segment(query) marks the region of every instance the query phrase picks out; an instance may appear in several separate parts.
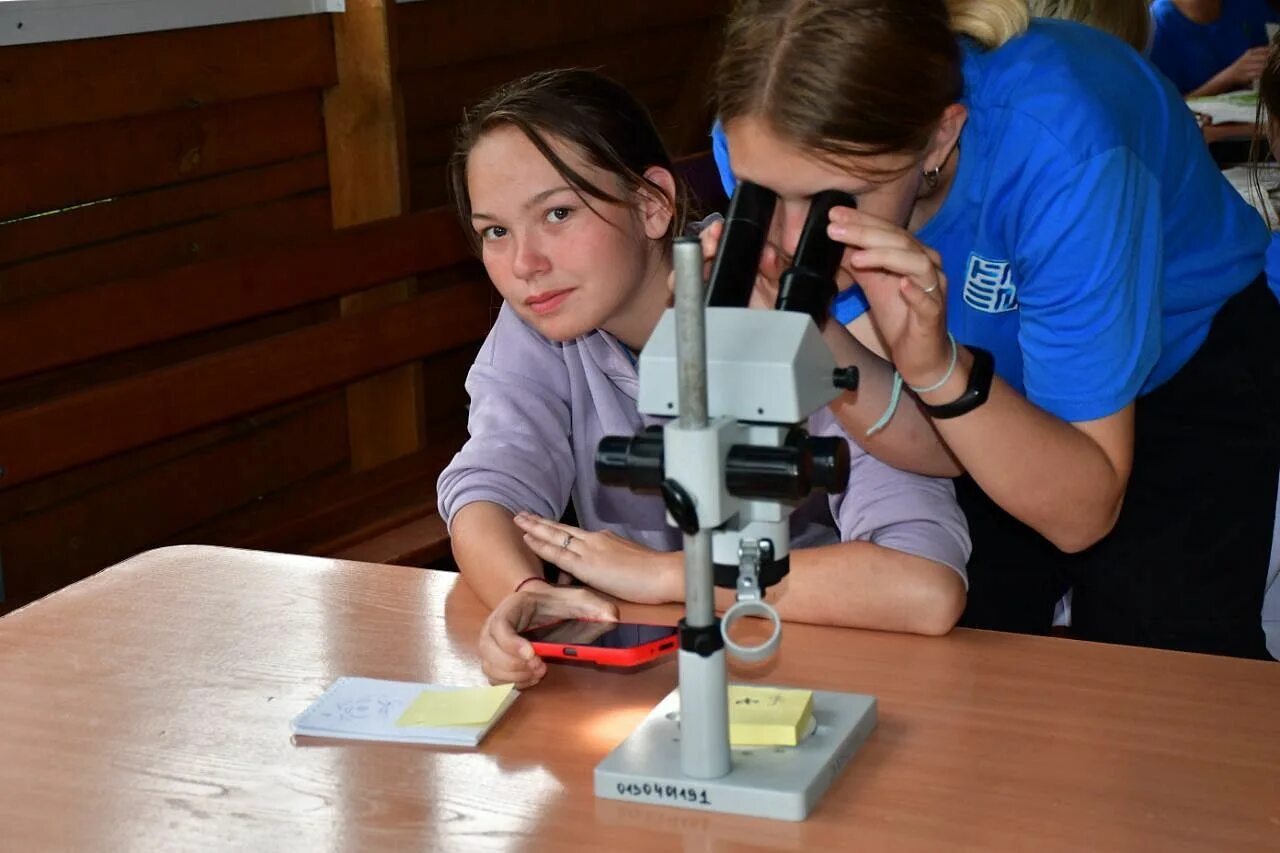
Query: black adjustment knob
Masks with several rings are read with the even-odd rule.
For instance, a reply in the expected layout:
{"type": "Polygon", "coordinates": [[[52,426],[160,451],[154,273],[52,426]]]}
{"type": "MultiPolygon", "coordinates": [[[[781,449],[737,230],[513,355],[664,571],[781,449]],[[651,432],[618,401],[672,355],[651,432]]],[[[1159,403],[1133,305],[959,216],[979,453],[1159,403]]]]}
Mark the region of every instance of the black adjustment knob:
{"type": "Polygon", "coordinates": [[[678,528],[687,535],[695,535],[700,529],[697,514],[696,505],[691,495],[675,480],[669,478],[661,482],[661,491],[666,509],[675,521],[678,528]]]}
{"type": "Polygon", "coordinates": [[[813,488],[823,490],[829,493],[841,492],[847,487],[850,471],[850,455],[848,446],[844,438],[823,436],[816,437],[810,436],[804,439],[803,454],[809,469],[809,478],[813,488]]]}
{"type": "Polygon", "coordinates": [[[833,372],[833,383],[835,387],[848,391],[854,391],[858,390],[860,377],[858,368],[854,365],[841,368],[835,368],[833,372]]]}

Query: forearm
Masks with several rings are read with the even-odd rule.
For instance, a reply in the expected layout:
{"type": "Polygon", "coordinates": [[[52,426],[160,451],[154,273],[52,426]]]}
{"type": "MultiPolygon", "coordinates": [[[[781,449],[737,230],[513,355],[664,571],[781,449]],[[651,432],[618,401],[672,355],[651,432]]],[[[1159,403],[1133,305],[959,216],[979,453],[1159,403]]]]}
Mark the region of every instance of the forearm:
{"type": "Polygon", "coordinates": [[[855,365],[859,370],[859,389],[855,392],[844,392],[829,406],[846,431],[870,453],[885,462],[898,468],[930,476],[956,476],[963,472],[960,465],[942,442],[914,397],[903,391],[896,411],[886,425],[872,436],[866,436],[867,430],[880,420],[889,405],[894,373],[893,365],[865,346],[844,327],[835,322],[827,322],[822,332],[839,366],[855,365]]]}
{"type": "MultiPolygon", "coordinates": [[[[987,402],[961,417],[935,421],[938,431],[972,478],[994,502],[1068,553],[1085,549],[1110,531],[1119,512],[1129,474],[1128,467],[1120,469],[1099,443],[1081,428],[1043,411],[998,378],[993,381],[987,402]]],[[[967,383],[972,357],[963,347],[953,379],[937,391],[921,396],[930,404],[941,404],[960,397],[967,383]]]]}
{"type": "Polygon", "coordinates": [[[523,534],[514,523],[512,513],[500,505],[485,501],[477,501],[466,505],[458,510],[450,525],[452,550],[462,577],[487,606],[492,608],[509,595],[522,580],[531,577],[543,577],[542,562],[524,543],[523,534]]]}
{"type": "MultiPolygon", "coordinates": [[[[789,575],[767,590],[766,598],[786,621],[932,635],[943,635],[951,629],[964,609],[966,598],[964,583],[957,572],[943,564],[861,540],[792,551],[789,575]]],[[[724,611],[735,602],[733,590],[716,589],[717,609],[724,611]]]]}
{"type": "Polygon", "coordinates": [[[1219,72],[1196,89],[1185,94],[1184,98],[1190,98],[1203,97],[1222,93],[1238,88],[1238,84],[1232,66],[1219,72]]]}

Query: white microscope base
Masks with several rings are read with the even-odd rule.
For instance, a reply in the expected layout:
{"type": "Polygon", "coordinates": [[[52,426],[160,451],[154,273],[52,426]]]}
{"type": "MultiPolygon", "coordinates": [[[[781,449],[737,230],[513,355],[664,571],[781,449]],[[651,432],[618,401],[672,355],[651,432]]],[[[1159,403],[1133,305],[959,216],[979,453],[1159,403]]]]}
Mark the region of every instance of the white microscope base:
{"type": "Polygon", "coordinates": [[[668,695],[624,742],[620,744],[594,769],[595,791],[597,797],[792,821],[804,820],[877,724],[877,702],[873,696],[821,691],[813,691],[813,712],[816,729],[797,747],[738,747],[732,749],[732,768],[726,776],[711,781],[688,778],[681,772],[678,717],[679,690],[668,695]]]}

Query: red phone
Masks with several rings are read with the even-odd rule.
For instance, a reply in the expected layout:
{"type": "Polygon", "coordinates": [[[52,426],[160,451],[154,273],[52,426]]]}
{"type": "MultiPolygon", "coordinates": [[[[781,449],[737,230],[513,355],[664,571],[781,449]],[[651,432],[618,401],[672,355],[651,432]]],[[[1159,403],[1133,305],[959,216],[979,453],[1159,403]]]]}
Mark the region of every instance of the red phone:
{"type": "Polygon", "coordinates": [[[678,639],[678,628],[667,626],[573,619],[560,621],[519,633],[532,643],[535,653],[544,658],[575,661],[587,661],[610,666],[629,667],[641,665],[676,650],[678,639]]]}

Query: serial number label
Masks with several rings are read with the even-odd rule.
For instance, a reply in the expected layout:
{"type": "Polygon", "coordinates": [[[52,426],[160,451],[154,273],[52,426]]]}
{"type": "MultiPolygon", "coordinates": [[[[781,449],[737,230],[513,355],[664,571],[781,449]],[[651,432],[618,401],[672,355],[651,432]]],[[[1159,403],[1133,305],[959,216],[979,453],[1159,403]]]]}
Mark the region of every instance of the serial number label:
{"type": "Polygon", "coordinates": [[[711,806],[706,789],[657,783],[625,783],[619,782],[616,787],[620,796],[653,800],[657,801],[682,802],[707,806],[711,806]]]}

